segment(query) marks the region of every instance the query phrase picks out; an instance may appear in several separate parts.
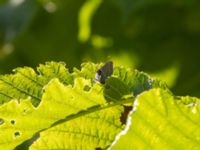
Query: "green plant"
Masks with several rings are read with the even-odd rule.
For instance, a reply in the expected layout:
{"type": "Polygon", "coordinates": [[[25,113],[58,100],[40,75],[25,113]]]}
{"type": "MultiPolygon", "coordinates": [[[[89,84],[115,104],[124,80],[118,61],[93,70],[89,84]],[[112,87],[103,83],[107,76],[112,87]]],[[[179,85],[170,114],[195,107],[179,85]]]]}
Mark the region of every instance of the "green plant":
{"type": "Polygon", "coordinates": [[[83,63],[81,69],[74,68],[70,73],[63,62],[48,62],[44,65],[40,65],[36,71],[29,67],[17,68],[14,74],[4,75],[0,76],[0,149],[8,150],[15,149],[32,149],[85,149],[89,150],[98,149],[123,149],[127,150],[134,149],[200,149],[200,112],[199,99],[190,97],[177,97],[172,94],[164,82],[154,79],[142,72],[123,67],[114,67],[114,72],[112,76],[107,79],[105,85],[94,81],[94,76],[96,72],[103,64],[83,63]]]}

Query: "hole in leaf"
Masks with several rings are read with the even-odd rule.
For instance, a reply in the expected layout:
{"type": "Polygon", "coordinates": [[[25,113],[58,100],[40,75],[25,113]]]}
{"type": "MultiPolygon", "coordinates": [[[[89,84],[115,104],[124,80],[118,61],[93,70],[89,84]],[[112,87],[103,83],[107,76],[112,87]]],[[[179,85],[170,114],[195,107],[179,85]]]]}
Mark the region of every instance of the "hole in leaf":
{"type": "Polygon", "coordinates": [[[23,110],[23,114],[27,114],[28,110],[29,109],[25,108],[23,110]]]}
{"type": "Polygon", "coordinates": [[[4,122],[4,119],[0,118],[0,124],[1,126],[4,122]]]}
{"type": "Polygon", "coordinates": [[[94,149],[96,150],[102,150],[102,148],[98,147],[96,148],[94,149]]]}
{"type": "Polygon", "coordinates": [[[85,85],[83,90],[86,91],[88,91],[92,88],[90,86],[86,85],[85,85]]]}
{"type": "Polygon", "coordinates": [[[12,123],[10,124],[14,124],[13,125],[17,122],[14,120],[9,121],[12,123]]]}
{"type": "Polygon", "coordinates": [[[20,136],[20,132],[16,131],[14,134],[15,138],[16,137],[20,136]]]}
{"type": "Polygon", "coordinates": [[[124,106],[124,111],[121,115],[120,120],[123,126],[123,124],[126,124],[127,118],[129,113],[132,109],[132,106],[124,106]]]}

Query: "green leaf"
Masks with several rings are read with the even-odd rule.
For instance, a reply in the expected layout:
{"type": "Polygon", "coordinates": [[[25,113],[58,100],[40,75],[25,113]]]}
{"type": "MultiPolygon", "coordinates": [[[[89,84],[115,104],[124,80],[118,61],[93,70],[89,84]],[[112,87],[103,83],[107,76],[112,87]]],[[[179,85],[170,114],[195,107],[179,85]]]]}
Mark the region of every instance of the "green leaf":
{"type": "MultiPolygon", "coordinates": [[[[128,86],[125,84],[120,80],[117,78],[111,77],[109,78],[108,78],[106,82],[104,91],[104,95],[107,101],[114,101],[123,99],[123,97],[129,95],[131,93],[128,86]]],[[[132,93],[131,96],[133,96],[132,93]]]]}
{"type": "Polygon", "coordinates": [[[123,128],[124,127],[120,121],[120,117],[124,110],[122,106],[116,106],[111,108],[110,108],[79,117],[75,119],[67,121],[51,128],[43,132],[41,132],[40,137],[37,141],[33,143],[30,148],[31,150],[42,149],[50,149],[48,150],[55,149],[86,149],[90,150],[91,149],[100,148],[104,149],[110,145],[115,138],[115,137],[123,128]]]}
{"type": "Polygon", "coordinates": [[[42,97],[42,100],[39,106],[36,109],[30,102],[30,100],[24,100],[19,103],[16,99],[4,104],[0,108],[0,116],[4,123],[0,125],[0,132],[1,130],[0,139],[1,143],[0,145],[0,149],[12,149],[16,146],[21,143],[25,140],[32,137],[35,133],[43,129],[50,127],[53,123],[70,115],[75,114],[80,111],[85,110],[92,106],[105,104],[106,102],[103,96],[101,93],[102,89],[99,85],[94,86],[90,91],[83,91],[84,86],[89,84],[88,80],[81,78],[76,78],[74,87],[70,86],[72,85],[65,86],[56,79],[53,79],[45,88],[45,92],[42,97]]]}
{"type": "Polygon", "coordinates": [[[44,65],[41,65],[37,68],[38,72],[37,74],[32,68],[26,67],[22,68],[18,68],[14,70],[15,74],[5,75],[1,75],[0,78],[0,103],[4,103],[9,101],[13,99],[25,99],[30,96],[32,102],[35,106],[39,104],[43,91],[43,86],[47,84],[50,80],[54,78],[58,78],[61,81],[66,84],[72,84],[73,82],[72,77],[69,73],[67,69],[65,68],[65,64],[60,62],[56,63],[57,62],[48,62],[44,65]]]}
{"type": "MultiPolygon", "coordinates": [[[[112,76],[118,79],[117,84],[119,84],[119,82],[124,82],[120,84],[123,86],[127,86],[126,88],[136,96],[142,92],[149,90],[153,88],[159,88],[168,89],[166,83],[157,79],[154,79],[147,74],[143,72],[137,71],[139,70],[134,70],[130,68],[121,67],[117,66],[114,66],[114,72],[112,76]],[[126,85],[123,85],[121,84],[125,84],[126,85]]],[[[92,81],[94,80],[94,76],[97,70],[102,66],[103,66],[103,63],[98,64],[94,64],[89,62],[90,63],[83,63],[81,67],[81,71],[76,68],[74,68],[74,71],[73,76],[77,77],[79,76],[83,77],[92,81]]]]}
{"type": "MultiPolygon", "coordinates": [[[[191,149],[196,150],[200,149],[200,104],[199,106],[200,99],[196,100],[196,105],[191,107],[183,103],[178,99],[172,95],[169,91],[161,89],[154,89],[149,91],[145,92],[138,96],[134,104],[134,111],[130,116],[128,125],[125,131],[120,134],[117,139],[113,144],[112,150],[117,150],[121,149],[125,150],[136,149],[156,149],[154,150],[165,149],[167,150],[172,149],[178,149],[185,150],[191,149]]],[[[182,97],[182,101],[190,99],[192,102],[194,98],[182,97]]]]}
{"type": "Polygon", "coordinates": [[[51,79],[56,78],[58,78],[62,83],[67,84],[73,84],[73,79],[72,75],[71,75],[66,67],[66,64],[63,62],[58,62],[60,63],[54,62],[47,62],[45,65],[41,64],[40,65],[37,69],[38,72],[42,79],[39,80],[44,80],[43,83],[44,84],[48,83],[51,79]]]}
{"type": "Polygon", "coordinates": [[[102,63],[98,64],[90,63],[92,62],[88,62],[86,63],[82,63],[81,66],[81,70],[80,70],[76,68],[73,69],[73,76],[76,77],[84,77],[84,78],[93,80],[96,72],[96,71],[102,66],[104,65],[102,63]]]}
{"type": "Polygon", "coordinates": [[[138,70],[133,70],[129,68],[121,67],[116,67],[114,70],[114,76],[117,76],[122,81],[126,84],[127,84],[131,92],[136,96],[141,93],[147,90],[149,90],[153,88],[160,88],[167,89],[167,85],[163,82],[159,80],[151,78],[150,76],[143,72],[139,72],[138,70]]]}
{"type": "Polygon", "coordinates": [[[1,102],[3,103],[0,107],[0,149],[12,149],[17,147],[17,149],[24,149],[23,145],[29,143],[24,147],[34,149],[91,149],[100,148],[104,149],[110,146],[117,134],[125,128],[124,123],[128,112],[126,110],[127,105],[133,102],[135,96],[140,93],[155,87],[167,88],[164,84],[157,80],[152,79],[147,75],[141,72],[121,67],[114,67],[114,72],[112,76],[107,79],[105,85],[94,81],[95,72],[104,64],[83,63],[81,70],[75,68],[73,73],[69,73],[64,63],[48,62],[44,65],[41,65],[37,68],[37,73],[31,68],[27,67],[15,69],[15,74],[3,75],[0,78],[0,84],[1,102]]]}

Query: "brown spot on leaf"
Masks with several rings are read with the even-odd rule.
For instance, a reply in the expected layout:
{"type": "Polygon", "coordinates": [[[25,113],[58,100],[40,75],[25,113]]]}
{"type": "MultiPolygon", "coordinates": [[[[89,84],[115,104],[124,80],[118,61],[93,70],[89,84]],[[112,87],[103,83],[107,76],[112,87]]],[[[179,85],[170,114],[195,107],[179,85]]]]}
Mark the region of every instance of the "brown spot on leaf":
{"type": "Polygon", "coordinates": [[[127,118],[129,113],[132,109],[132,106],[124,106],[124,111],[121,115],[120,120],[122,124],[126,124],[127,118]]]}

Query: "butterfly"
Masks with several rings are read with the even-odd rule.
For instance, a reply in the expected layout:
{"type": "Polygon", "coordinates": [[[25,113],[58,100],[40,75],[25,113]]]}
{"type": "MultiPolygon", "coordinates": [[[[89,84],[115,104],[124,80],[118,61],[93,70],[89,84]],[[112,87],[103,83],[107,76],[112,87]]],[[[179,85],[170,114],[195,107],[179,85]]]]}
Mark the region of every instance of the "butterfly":
{"type": "Polygon", "coordinates": [[[98,70],[97,71],[95,75],[95,79],[93,80],[100,82],[102,84],[104,84],[106,79],[107,79],[107,77],[112,75],[113,71],[113,63],[114,62],[110,61],[108,62],[98,70]]]}

